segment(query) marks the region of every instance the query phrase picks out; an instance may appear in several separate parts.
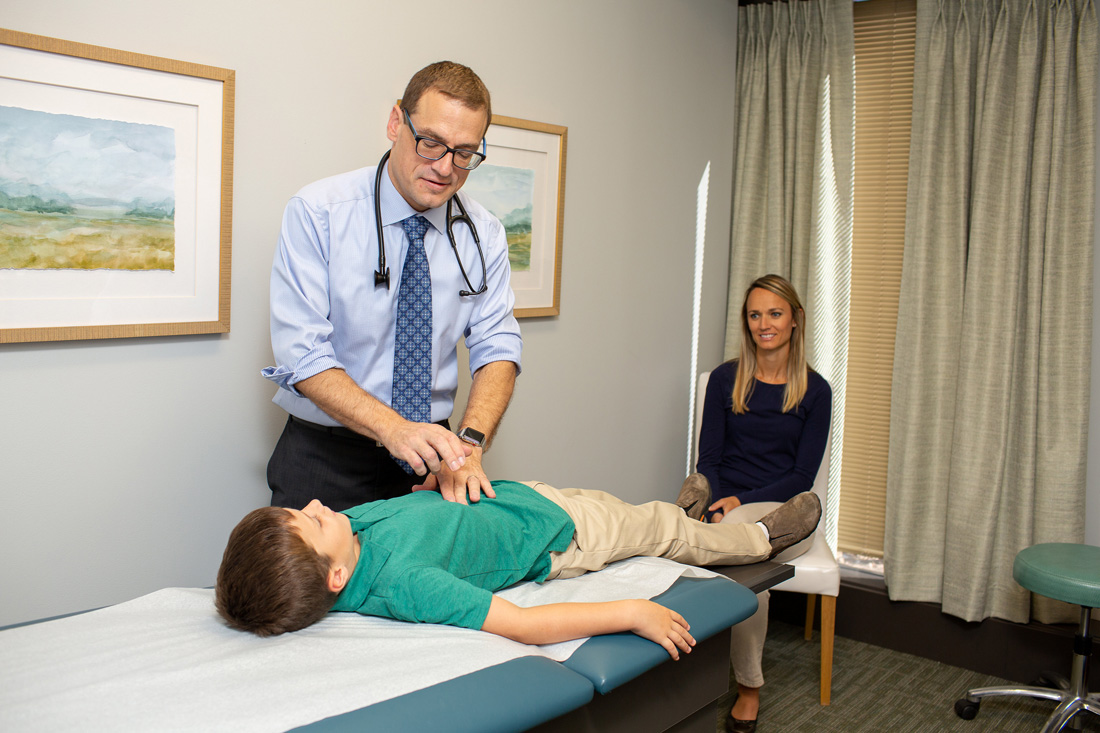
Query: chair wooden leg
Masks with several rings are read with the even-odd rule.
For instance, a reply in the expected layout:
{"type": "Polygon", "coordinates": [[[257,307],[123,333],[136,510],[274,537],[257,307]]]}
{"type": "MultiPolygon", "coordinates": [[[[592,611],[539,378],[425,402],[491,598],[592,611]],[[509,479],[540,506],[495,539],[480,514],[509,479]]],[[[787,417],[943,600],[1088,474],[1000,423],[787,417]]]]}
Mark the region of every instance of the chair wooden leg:
{"type": "Polygon", "coordinates": [[[804,640],[812,640],[813,627],[817,594],[807,594],[806,611],[804,630],[804,640]]]}
{"type": "Polygon", "coordinates": [[[820,697],[821,705],[828,706],[831,701],[831,686],[834,640],[836,597],[823,595],[821,607],[821,666],[820,697]]]}

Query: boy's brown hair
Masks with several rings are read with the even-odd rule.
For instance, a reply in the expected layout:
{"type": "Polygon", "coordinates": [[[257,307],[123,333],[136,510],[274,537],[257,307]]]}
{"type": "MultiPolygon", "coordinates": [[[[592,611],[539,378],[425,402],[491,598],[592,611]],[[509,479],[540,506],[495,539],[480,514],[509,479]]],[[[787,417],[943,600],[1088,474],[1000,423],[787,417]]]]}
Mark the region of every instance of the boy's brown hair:
{"type": "Polygon", "coordinates": [[[305,542],[291,523],[291,512],[279,507],[264,507],[250,512],[231,532],[216,581],[215,600],[217,611],[231,627],[266,637],[304,628],[321,619],[333,605],[338,594],[328,589],[327,579],[331,561],[317,552],[305,542]]]}

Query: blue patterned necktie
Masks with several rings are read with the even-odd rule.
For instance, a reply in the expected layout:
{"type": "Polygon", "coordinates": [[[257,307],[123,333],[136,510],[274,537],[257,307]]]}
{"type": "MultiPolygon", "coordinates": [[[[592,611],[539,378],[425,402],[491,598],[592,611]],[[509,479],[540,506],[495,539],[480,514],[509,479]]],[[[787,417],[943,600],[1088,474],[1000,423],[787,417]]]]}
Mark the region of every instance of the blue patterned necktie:
{"type": "MultiPolygon", "coordinates": [[[[424,244],[424,236],[430,224],[422,216],[412,216],[401,222],[409,239],[409,246],[403,267],[397,298],[392,408],[406,419],[415,422],[430,422],[431,396],[432,297],[430,271],[424,244]]],[[[403,461],[394,459],[408,473],[413,473],[412,468],[403,461]]]]}

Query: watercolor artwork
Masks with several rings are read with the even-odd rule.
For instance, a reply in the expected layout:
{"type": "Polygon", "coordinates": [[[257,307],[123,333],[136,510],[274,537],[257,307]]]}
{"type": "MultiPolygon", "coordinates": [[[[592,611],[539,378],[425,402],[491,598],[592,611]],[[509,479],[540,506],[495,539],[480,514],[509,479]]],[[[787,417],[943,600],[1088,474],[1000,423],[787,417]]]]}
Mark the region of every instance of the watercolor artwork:
{"type": "Polygon", "coordinates": [[[535,171],[529,169],[495,165],[484,163],[471,173],[463,189],[501,221],[505,228],[509,250],[510,267],[513,272],[525,272],[531,269],[532,226],[534,203],[535,171]]]}
{"type": "Polygon", "coordinates": [[[0,344],[229,333],[230,327],[235,74],[233,70],[46,37],[0,28],[0,225],[0,344]]]}
{"type": "Polygon", "coordinates": [[[0,270],[81,270],[174,271],[175,260],[175,131],[170,127],[46,112],[0,105],[0,270]]]}

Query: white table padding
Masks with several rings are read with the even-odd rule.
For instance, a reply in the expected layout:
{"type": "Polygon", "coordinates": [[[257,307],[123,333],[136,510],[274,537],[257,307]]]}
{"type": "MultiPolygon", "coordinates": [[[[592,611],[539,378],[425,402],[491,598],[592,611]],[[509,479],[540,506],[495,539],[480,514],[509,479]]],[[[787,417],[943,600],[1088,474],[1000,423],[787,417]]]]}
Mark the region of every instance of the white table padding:
{"type": "MultiPolygon", "coordinates": [[[[541,655],[560,661],[566,659],[583,640],[541,647],[524,645],[484,632],[427,624],[412,624],[339,612],[302,631],[265,639],[228,629],[214,611],[212,589],[170,588],[98,611],[0,632],[0,731],[77,730],[137,730],[272,731],[283,730],[353,710],[522,656],[541,655]]],[[[566,601],[603,601],[651,597],[664,591],[683,574],[708,576],[712,573],[658,558],[632,558],[594,574],[542,584],[524,583],[499,593],[520,606],[566,601]]]]}

